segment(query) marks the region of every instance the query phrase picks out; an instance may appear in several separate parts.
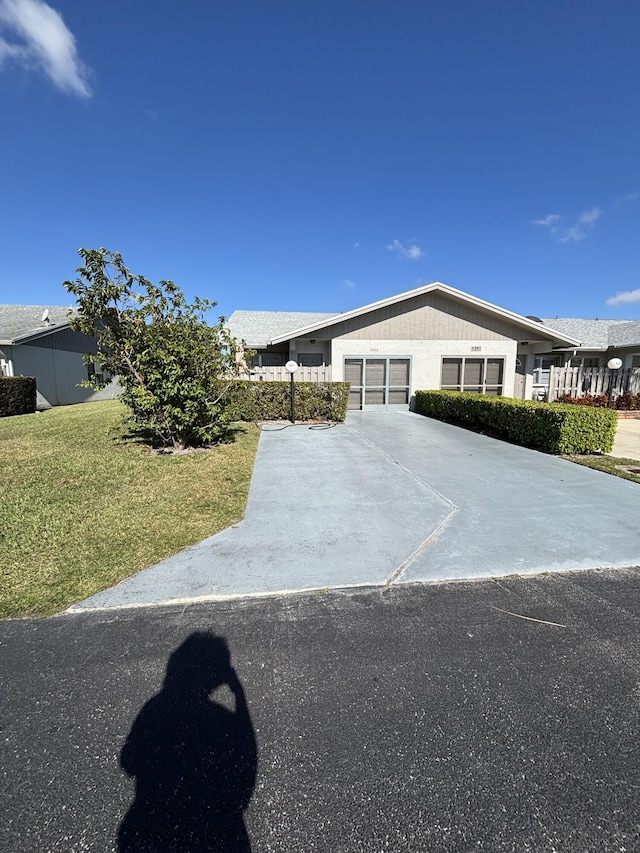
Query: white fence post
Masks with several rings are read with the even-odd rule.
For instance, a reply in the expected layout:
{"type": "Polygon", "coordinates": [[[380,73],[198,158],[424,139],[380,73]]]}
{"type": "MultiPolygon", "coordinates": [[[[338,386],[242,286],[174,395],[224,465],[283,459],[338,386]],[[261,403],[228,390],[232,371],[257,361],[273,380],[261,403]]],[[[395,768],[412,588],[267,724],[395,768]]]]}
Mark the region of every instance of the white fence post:
{"type": "Polygon", "coordinates": [[[625,368],[613,371],[606,367],[598,368],[585,368],[558,367],[550,366],[548,399],[551,403],[560,396],[568,394],[575,398],[587,395],[607,395],[612,390],[617,396],[629,390],[633,394],[640,394],[640,368],[625,368]]]}
{"type": "MultiPolygon", "coordinates": [[[[331,381],[331,365],[327,366],[299,367],[295,375],[295,382],[305,382],[322,383],[331,381]]],[[[270,366],[269,367],[255,368],[250,372],[249,379],[252,381],[275,381],[290,382],[290,375],[283,366],[270,366]]]]}

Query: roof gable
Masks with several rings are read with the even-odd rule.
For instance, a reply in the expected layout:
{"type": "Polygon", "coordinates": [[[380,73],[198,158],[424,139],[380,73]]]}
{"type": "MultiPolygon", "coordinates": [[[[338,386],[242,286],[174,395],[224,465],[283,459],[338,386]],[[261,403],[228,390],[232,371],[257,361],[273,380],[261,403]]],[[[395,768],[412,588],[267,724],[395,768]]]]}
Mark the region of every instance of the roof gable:
{"type": "Polygon", "coordinates": [[[311,334],[330,327],[338,323],[368,314],[427,293],[437,292],[487,313],[508,321],[530,334],[534,332],[544,340],[551,338],[556,343],[574,345],[579,345],[579,340],[571,336],[555,330],[539,322],[534,321],[439,282],[432,283],[343,313],[333,315],[327,320],[312,323],[273,337],[268,341],[272,344],[282,343],[295,337],[307,337],[311,334]]]}

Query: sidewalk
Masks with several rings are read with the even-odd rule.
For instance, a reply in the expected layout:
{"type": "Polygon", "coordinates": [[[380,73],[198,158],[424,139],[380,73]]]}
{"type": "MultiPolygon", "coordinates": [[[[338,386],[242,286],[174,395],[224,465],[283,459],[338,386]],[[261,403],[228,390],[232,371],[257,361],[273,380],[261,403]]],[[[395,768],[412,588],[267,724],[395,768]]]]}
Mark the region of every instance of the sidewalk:
{"type": "Polygon", "coordinates": [[[610,455],[617,457],[633,459],[640,462],[640,419],[619,419],[618,422],[615,442],[614,447],[610,455]]]}

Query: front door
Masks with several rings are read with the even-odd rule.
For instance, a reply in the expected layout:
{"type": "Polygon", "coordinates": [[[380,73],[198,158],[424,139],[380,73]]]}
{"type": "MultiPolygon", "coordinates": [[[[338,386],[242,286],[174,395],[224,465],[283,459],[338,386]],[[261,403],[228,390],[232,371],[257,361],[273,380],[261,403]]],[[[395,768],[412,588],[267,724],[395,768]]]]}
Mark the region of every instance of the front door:
{"type": "Polygon", "coordinates": [[[516,365],[514,387],[514,397],[517,399],[524,399],[525,393],[526,365],[527,355],[519,354],[516,359],[516,365]]]}
{"type": "Polygon", "coordinates": [[[408,405],[410,386],[410,357],[380,356],[344,358],[344,377],[351,385],[348,407],[350,410],[382,408],[398,405],[408,405]]]}

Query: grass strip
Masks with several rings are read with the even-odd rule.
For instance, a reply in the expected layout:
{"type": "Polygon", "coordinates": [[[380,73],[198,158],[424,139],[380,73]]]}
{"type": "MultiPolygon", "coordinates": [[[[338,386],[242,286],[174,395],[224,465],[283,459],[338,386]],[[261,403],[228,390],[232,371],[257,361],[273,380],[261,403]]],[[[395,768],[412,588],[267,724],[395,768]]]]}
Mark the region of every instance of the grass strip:
{"type": "Polygon", "coordinates": [[[237,522],[244,516],[259,434],[254,424],[238,425],[235,442],[204,451],[175,456],[151,455],[145,447],[123,441],[120,426],[126,409],[117,401],[105,401],[52,409],[43,413],[0,419],[0,479],[3,487],[0,505],[0,617],[52,614],[237,522]]]}
{"type": "Polygon", "coordinates": [[[638,483],[640,483],[640,475],[624,470],[624,468],[631,468],[640,470],[640,461],[634,459],[614,457],[607,455],[596,454],[597,455],[570,455],[562,457],[578,464],[638,483]]]}

